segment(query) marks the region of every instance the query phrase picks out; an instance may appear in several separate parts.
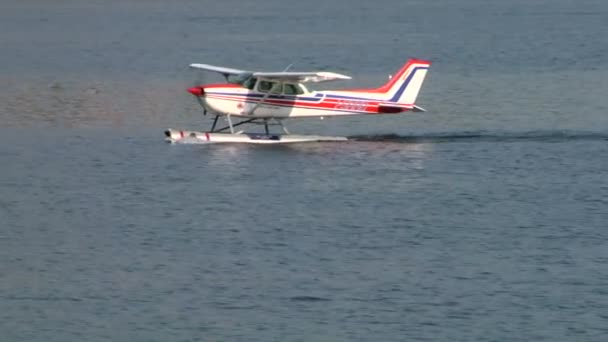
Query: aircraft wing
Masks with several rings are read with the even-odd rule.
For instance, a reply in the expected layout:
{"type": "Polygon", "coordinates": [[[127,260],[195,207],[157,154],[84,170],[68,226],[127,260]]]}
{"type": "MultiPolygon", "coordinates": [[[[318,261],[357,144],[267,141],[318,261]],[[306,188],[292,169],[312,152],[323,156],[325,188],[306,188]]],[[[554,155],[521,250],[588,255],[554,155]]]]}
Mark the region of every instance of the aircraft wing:
{"type": "Polygon", "coordinates": [[[346,80],[352,78],[349,76],[332,72],[254,72],[253,76],[263,79],[282,82],[287,81],[302,83],[311,82],[323,82],[337,80],[346,80]]]}
{"type": "Polygon", "coordinates": [[[217,66],[206,64],[194,63],[189,65],[192,68],[215,72],[222,74],[225,76],[230,75],[238,75],[249,74],[255,77],[272,81],[284,82],[287,81],[302,83],[311,82],[323,82],[337,80],[347,80],[352,78],[349,76],[332,72],[327,72],[323,71],[317,72],[254,72],[238,69],[217,66]]]}
{"type": "Polygon", "coordinates": [[[238,75],[246,73],[251,73],[248,71],[231,68],[224,67],[205,64],[194,63],[189,65],[192,68],[199,69],[209,71],[216,72],[220,73],[224,75],[238,75]]]}

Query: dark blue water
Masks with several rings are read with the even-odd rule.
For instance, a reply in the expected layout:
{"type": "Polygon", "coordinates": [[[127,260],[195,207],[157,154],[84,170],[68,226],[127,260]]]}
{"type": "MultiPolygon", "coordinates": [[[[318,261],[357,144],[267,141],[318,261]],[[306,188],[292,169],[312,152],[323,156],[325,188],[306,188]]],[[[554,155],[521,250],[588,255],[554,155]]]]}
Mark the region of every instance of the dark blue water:
{"type": "Polygon", "coordinates": [[[608,66],[608,5],[601,1],[386,1],[381,3],[348,1],[260,2],[184,0],[169,4],[161,1],[119,1],[80,3],[70,1],[2,3],[0,17],[0,341],[605,341],[608,337],[608,66]],[[379,85],[411,55],[434,61],[418,102],[430,112],[410,115],[291,122],[292,132],[349,135],[351,142],[269,146],[213,145],[167,145],[161,132],[167,127],[195,129],[209,125],[185,88],[204,77],[186,69],[192,61],[252,69],[279,70],[294,62],[294,70],[326,69],[351,74],[357,87],[379,85]]]}

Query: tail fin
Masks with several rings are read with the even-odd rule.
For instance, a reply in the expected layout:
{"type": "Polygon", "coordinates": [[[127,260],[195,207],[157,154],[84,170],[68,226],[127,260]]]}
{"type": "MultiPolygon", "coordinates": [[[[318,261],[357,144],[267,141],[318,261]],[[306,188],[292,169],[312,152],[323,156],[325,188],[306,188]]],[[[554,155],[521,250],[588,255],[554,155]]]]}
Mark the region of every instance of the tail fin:
{"type": "Polygon", "coordinates": [[[385,85],[377,89],[377,91],[387,93],[387,101],[405,104],[414,104],[418,94],[421,88],[431,63],[424,60],[410,59],[385,85]]]}

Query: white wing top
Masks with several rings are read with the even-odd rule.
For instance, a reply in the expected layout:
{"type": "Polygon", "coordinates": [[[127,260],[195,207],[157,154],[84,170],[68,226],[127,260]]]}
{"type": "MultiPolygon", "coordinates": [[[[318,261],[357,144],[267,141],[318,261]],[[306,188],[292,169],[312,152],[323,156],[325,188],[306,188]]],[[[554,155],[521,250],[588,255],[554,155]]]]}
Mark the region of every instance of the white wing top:
{"type": "Polygon", "coordinates": [[[223,67],[205,64],[200,64],[196,63],[189,66],[192,68],[221,73],[225,76],[232,75],[250,75],[257,78],[275,81],[287,81],[303,83],[310,82],[323,82],[337,80],[347,80],[352,78],[349,76],[332,72],[321,71],[317,72],[291,72],[287,71],[283,72],[254,72],[243,70],[223,67]]]}
{"type": "Polygon", "coordinates": [[[352,78],[349,76],[332,72],[327,72],[321,71],[323,72],[254,72],[252,76],[264,79],[280,81],[288,81],[304,83],[309,82],[323,82],[337,80],[347,80],[352,78]]]}
{"type": "Polygon", "coordinates": [[[231,68],[224,67],[205,64],[201,64],[195,63],[190,65],[191,68],[200,69],[208,71],[217,72],[221,74],[228,75],[239,75],[245,73],[249,73],[247,72],[248,71],[231,68]]]}

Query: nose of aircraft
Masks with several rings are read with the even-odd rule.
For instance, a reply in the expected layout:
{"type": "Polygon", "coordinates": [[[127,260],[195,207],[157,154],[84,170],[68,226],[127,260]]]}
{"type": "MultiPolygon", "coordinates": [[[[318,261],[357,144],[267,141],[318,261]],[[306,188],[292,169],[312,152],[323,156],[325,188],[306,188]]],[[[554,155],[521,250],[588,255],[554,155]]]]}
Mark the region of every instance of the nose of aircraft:
{"type": "Polygon", "coordinates": [[[204,90],[202,87],[198,86],[196,87],[192,87],[188,89],[188,92],[192,94],[193,95],[197,96],[201,96],[204,94],[204,90]]]}

